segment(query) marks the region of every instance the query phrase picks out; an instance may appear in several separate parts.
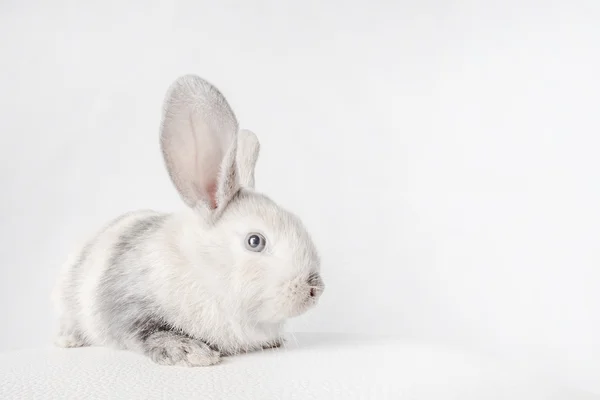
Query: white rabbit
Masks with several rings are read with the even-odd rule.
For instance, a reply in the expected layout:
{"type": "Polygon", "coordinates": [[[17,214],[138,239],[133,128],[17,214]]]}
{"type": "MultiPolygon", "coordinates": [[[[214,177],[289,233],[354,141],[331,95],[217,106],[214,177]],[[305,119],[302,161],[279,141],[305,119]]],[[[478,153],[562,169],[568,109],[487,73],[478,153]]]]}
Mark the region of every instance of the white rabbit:
{"type": "Polygon", "coordinates": [[[64,267],[52,296],[59,315],[59,329],[56,344],[63,347],[106,346],[139,352],[164,365],[205,366],[217,363],[222,356],[280,345],[285,320],[303,313],[315,305],[324,288],[320,273],[320,260],[313,242],[300,220],[264,195],[254,191],[254,169],[259,151],[259,142],[252,132],[238,129],[236,117],[222,94],[213,85],[198,77],[189,74],[175,81],[167,92],[160,134],[161,148],[170,177],[188,208],[180,214],[164,214],[152,211],[138,211],[123,215],[106,226],[73,255],[64,267]]]}

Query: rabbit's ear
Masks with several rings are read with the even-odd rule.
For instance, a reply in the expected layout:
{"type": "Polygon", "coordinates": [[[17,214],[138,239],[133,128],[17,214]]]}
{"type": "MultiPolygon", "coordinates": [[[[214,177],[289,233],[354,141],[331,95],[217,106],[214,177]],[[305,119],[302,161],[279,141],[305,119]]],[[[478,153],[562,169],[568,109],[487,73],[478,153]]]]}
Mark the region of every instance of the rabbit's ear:
{"type": "Polygon", "coordinates": [[[211,84],[196,76],[186,75],[175,81],[171,86],[166,96],[160,135],[162,152],[170,177],[186,204],[193,208],[203,204],[211,209],[222,209],[239,188],[238,172],[236,165],[237,136],[238,124],[235,116],[223,95],[211,84]]]}
{"type": "Polygon", "coordinates": [[[255,185],[255,168],[260,150],[260,144],[256,135],[252,132],[248,130],[241,130],[238,137],[237,154],[237,162],[239,181],[241,186],[254,189],[255,185]]]}

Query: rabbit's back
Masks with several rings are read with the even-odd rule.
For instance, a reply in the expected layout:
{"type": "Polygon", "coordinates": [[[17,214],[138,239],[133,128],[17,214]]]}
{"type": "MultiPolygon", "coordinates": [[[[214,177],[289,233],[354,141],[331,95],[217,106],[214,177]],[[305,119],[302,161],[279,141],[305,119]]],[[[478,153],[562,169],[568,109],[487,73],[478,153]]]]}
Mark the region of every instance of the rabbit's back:
{"type": "Polygon", "coordinates": [[[158,228],[167,215],[149,210],[142,210],[124,214],[110,222],[72,253],[63,267],[53,293],[53,300],[59,315],[59,340],[63,346],[76,347],[87,345],[102,345],[115,340],[118,333],[108,331],[119,321],[114,321],[108,326],[105,321],[115,314],[112,309],[116,306],[113,302],[117,299],[127,297],[127,293],[118,293],[125,290],[132,291],[134,284],[140,285],[139,275],[143,274],[139,265],[135,265],[135,258],[130,255],[141,246],[142,239],[146,237],[150,230],[158,228]]]}

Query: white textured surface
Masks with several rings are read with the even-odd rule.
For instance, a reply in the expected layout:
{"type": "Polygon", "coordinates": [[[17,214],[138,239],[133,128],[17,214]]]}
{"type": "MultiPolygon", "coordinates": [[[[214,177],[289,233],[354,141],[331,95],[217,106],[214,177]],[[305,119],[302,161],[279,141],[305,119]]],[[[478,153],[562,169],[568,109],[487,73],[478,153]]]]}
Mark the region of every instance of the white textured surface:
{"type": "Polygon", "coordinates": [[[563,390],[548,382],[512,368],[504,368],[479,358],[432,347],[391,339],[342,338],[330,335],[300,335],[286,349],[272,350],[225,359],[221,365],[203,368],[160,367],[135,354],[98,348],[27,350],[0,354],[0,399],[329,399],[462,399],[485,400],[504,399],[562,399],[577,400],[595,398],[563,390]]]}

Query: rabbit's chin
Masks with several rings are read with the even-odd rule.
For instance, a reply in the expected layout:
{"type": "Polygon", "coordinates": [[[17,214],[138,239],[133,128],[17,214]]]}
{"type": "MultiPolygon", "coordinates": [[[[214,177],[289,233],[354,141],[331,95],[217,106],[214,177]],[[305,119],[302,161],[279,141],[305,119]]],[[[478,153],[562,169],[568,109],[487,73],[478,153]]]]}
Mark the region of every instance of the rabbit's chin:
{"type": "Polygon", "coordinates": [[[289,313],[288,318],[292,318],[300,316],[306,313],[312,309],[316,306],[318,301],[311,298],[308,298],[296,307],[289,313]]]}
{"type": "Polygon", "coordinates": [[[283,322],[288,319],[295,318],[301,316],[309,311],[317,305],[318,301],[319,300],[310,297],[301,300],[297,303],[283,310],[274,311],[273,309],[269,310],[265,310],[262,314],[262,321],[269,323],[278,323],[283,322]]]}

